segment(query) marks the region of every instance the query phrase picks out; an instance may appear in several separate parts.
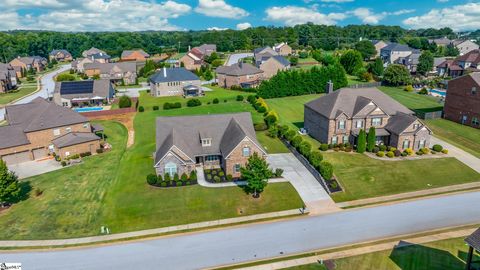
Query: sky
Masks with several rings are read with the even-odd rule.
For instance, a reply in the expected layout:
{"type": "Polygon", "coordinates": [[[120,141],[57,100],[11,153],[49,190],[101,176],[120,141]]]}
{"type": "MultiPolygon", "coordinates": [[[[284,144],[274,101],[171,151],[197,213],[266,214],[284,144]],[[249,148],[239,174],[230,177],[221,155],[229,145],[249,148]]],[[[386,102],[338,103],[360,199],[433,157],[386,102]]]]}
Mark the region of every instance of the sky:
{"type": "Polygon", "coordinates": [[[49,30],[69,32],[90,31],[135,31],[158,30],[203,30],[244,29],[257,26],[291,26],[308,22],[327,25],[367,24],[372,25],[398,25],[408,29],[449,27],[456,31],[466,31],[480,29],[480,1],[455,0],[287,0],[124,0],[0,0],[0,30],[28,29],[37,30],[49,30]]]}

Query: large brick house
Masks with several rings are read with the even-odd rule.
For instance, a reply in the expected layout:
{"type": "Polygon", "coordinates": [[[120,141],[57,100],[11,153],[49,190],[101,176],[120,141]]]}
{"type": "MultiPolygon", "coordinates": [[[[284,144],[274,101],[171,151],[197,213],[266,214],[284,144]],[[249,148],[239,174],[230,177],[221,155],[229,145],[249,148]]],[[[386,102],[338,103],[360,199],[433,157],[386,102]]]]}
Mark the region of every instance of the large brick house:
{"type": "Polygon", "coordinates": [[[158,175],[170,174],[172,176],[176,174],[180,175],[184,173],[188,174],[198,166],[203,166],[207,168],[222,168],[227,175],[231,175],[236,178],[240,177],[240,168],[246,165],[248,159],[254,152],[265,158],[266,153],[257,141],[250,113],[243,113],[189,116],[169,117],[159,117],[156,121],[156,151],[154,155],[154,167],[158,175]]]}
{"type": "Polygon", "coordinates": [[[278,56],[279,54],[275,49],[267,46],[267,47],[258,48],[254,49],[253,54],[254,52],[254,58],[256,66],[258,66],[262,59],[267,58],[274,56],[278,56]]]}
{"type": "Polygon", "coordinates": [[[204,54],[197,48],[193,48],[183,56],[179,59],[179,61],[183,66],[185,68],[188,70],[195,70],[200,69],[204,62],[204,60],[203,62],[204,54]]]}
{"type": "Polygon", "coordinates": [[[67,108],[62,107],[41,98],[36,98],[31,103],[7,106],[5,111],[5,115],[8,125],[0,127],[0,158],[8,164],[14,164],[44,158],[50,153],[55,153],[64,158],[70,155],[78,154],[86,152],[96,153],[96,150],[100,148],[100,138],[93,133],[93,130],[87,118],[67,108]]]}
{"type": "Polygon", "coordinates": [[[9,64],[0,63],[0,93],[4,93],[9,91],[15,88],[17,84],[17,74],[12,66],[9,64]]]}
{"type": "Polygon", "coordinates": [[[480,128],[480,72],[475,72],[449,81],[444,107],[444,118],[453,121],[476,128],[480,128]]]}
{"type": "Polygon", "coordinates": [[[287,42],[280,42],[282,43],[275,44],[273,47],[273,48],[279,55],[283,56],[287,56],[292,54],[292,49],[288,44],[287,42]]]}
{"type": "Polygon", "coordinates": [[[366,88],[360,89],[344,88],[336,91],[329,91],[330,93],[317,99],[305,104],[304,109],[304,122],[305,128],[310,135],[321,142],[332,144],[345,143],[356,144],[359,131],[362,129],[367,132],[373,126],[376,130],[376,140],[377,144],[383,144],[392,146],[402,150],[409,148],[416,150],[429,146],[432,131],[414,115],[414,113],[376,88],[366,88]]]}
{"type": "Polygon", "coordinates": [[[101,79],[107,79],[113,82],[118,83],[123,83],[127,85],[135,84],[137,79],[136,62],[128,62],[106,63],[100,63],[96,62],[94,63],[88,63],[84,64],[84,72],[87,76],[91,77],[98,74],[101,79]]]}
{"type": "Polygon", "coordinates": [[[121,60],[124,61],[145,61],[151,56],[143,50],[142,49],[138,49],[136,50],[124,50],[121,55],[121,60]]]}
{"type": "Polygon", "coordinates": [[[73,59],[72,55],[66,50],[61,49],[59,50],[52,50],[49,55],[49,59],[50,61],[54,60],[59,61],[72,61],[73,59]]]}
{"type": "Polygon", "coordinates": [[[111,103],[114,97],[115,91],[110,80],[86,80],[84,81],[74,81],[56,82],[53,95],[53,101],[58,105],[65,107],[74,107],[93,106],[111,103]]]}
{"type": "Polygon", "coordinates": [[[21,57],[19,56],[11,61],[10,60],[10,65],[14,68],[17,74],[17,77],[22,77],[22,70],[27,71],[31,69],[35,70],[37,72],[43,71],[45,68],[48,62],[46,61],[48,60],[43,57],[37,56],[33,56],[21,57]]]}
{"type": "Polygon", "coordinates": [[[239,62],[230,66],[221,66],[216,69],[216,73],[218,85],[224,88],[230,88],[233,86],[238,86],[244,88],[252,88],[258,86],[264,78],[264,71],[250,64],[246,63],[239,62]]]}
{"type": "Polygon", "coordinates": [[[150,94],[155,97],[168,96],[198,96],[202,94],[201,82],[199,77],[184,68],[165,68],[165,67],[158,71],[149,78],[150,86],[150,94]]]}

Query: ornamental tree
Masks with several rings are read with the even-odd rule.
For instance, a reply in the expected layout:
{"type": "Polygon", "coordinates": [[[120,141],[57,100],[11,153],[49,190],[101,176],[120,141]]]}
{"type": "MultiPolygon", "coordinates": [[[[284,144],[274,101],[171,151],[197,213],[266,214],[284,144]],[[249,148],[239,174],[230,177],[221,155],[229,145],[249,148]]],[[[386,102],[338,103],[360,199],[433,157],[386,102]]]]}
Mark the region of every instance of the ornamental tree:
{"type": "Polygon", "coordinates": [[[360,129],[357,141],[357,152],[360,153],[364,153],[366,149],[366,134],[365,130],[361,129],[360,129]]]}
{"type": "Polygon", "coordinates": [[[9,171],[5,162],[0,159],[0,206],[7,202],[9,203],[13,202],[20,194],[21,189],[19,184],[18,179],[14,172],[9,171]]]}
{"type": "Polygon", "coordinates": [[[389,84],[394,86],[405,85],[409,84],[411,82],[411,78],[410,73],[406,67],[402,65],[396,64],[390,64],[385,70],[383,78],[385,82],[389,84]]]}
{"type": "Polygon", "coordinates": [[[273,175],[269,168],[269,164],[261,157],[255,152],[248,160],[246,166],[240,169],[241,173],[241,178],[247,182],[247,184],[245,187],[245,191],[248,193],[253,193],[253,197],[256,198],[260,197],[260,194],[268,184],[268,179],[273,175]]]}
{"type": "Polygon", "coordinates": [[[375,141],[376,135],[375,133],[376,131],[374,127],[370,127],[367,137],[367,144],[366,148],[368,152],[372,152],[375,146],[375,141]]]}

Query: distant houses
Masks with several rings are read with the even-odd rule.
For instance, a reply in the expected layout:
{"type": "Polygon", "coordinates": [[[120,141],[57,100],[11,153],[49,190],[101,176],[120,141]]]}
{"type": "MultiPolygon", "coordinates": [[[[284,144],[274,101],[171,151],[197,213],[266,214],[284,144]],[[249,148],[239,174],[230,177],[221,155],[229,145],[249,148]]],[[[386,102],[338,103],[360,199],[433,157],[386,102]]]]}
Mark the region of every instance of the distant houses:
{"type": "Polygon", "coordinates": [[[200,78],[198,76],[182,67],[178,68],[164,68],[158,70],[158,71],[149,78],[150,88],[150,94],[155,97],[170,96],[197,96],[202,94],[200,78]]]}
{"type": "Polygon", "coordinates": [[[139,62],[146,61],[149,57],[150,59],[150,55],[143,50],[142,49],[138,49],[136,50],[124,50],[121,55],[121,60],[124,61],[141,61],[139,62]]]}
{"type": "Polygon", "coordinates": [[[250,64],[240,62],[230,66],[221,66],[216,69],[216,72],[218,85],[224,88],[240,87],[245,88],[253,88],[258,86],[264,78],[264,71],[250,64]]]}
{"type": "Polygon", "coordinates": [[[87,76],[92,77],[98,75],[102,79],[106,79],[110,80],[115,83],[119,84],[123,84],[127,85],[136,84],[137,75],[136,66],[136,62],[127,62],[107,63],[103,63],[95,62],[93,63],[88,63],[84,64],[84,72],[87,76]]]}
{"type": "Polygon", "coordinates": [[[451,40],[445,37],[444,38],[434,39],[429,40],[429,42],[434,43],[438,46],[444,47],[448,46],[452,46],[458,49],[460,55],[463,55],[468,53],[474,50],[478,50],[479,49],[479,45],[472,41],[468,40],[457,39],[455,40],[451,40]]]}
{"type": "Polygon", "coordinates": [[[267,47],[258,48],[253,51],[254,55],[255,64],[257,67],[262,60],[262,59],[270,57],[280,55],[272,48],[267,46],[267,47]]]}
{"type": "Polygon", "coordinates": [[[376,52],[375,58],[376,57],[380,57],[381,53],[381,49],[382,49],[391,43],[386,41],[380,40],[372,40],[372,44],[374,45],[376,52]]]}
{"type": "Polygon", "coordinates": [[[203,44],[203,45],[190,49],[186,54],[179,59],[179,61],[183,67],[184,67],[189,70],[193,70],[200,69],[201,67],[204,63],[205,57],[206,57],[210,56],[214,51],[215,53],[217,49],[215,44],[203,44]]]}
{"type": "Polygon", "coordinates": [[[459,77],[449,81],[445,100],[444,111],[444,118],[458,123],[476,128],[480,128],[480,72],[476,72],[463,76],[459,77]]]}
{"type": "Polygon", "coordinates": [[[290,69],[291,65],[289,61],[287,59],[280,55],[275,55],[277,56],[266,57],[262,58],[258,64],[258,68],[265,72],[263,76],[265,79],[269,79],[274,76],[280,71],[284,71],[290,69]]]}
{"type": "Polygon", "coordinates": [[[439,76],[449,76],[455,78],[466,74],[470,72],[476,72],[480,71],[479,67],[480,61],[480,50],[478,49],[469,52],[463,55],[459,56],[454,59],[448,59],[436,66],[437,72],[439,76]]]}
{"type": "Polygon", "coordinates": [[[78,107],[108,104],[113,100],[115,91],[110,80],[87,80],[83,81],[74,81],[56,82],[53,97],[53,101],[58,105],[65,107],[78,107]]]}
{"type": "Polygon", "coordinates": [[[49,59],[50,61],[55,60],[59,62],[64,61],[72,61],[73,59],[72,55],[66,50],[60,49],[62,50],[52,50],[49,54],[49,59]]]}
{"type": "Polygon", "coordinates": [[[419,53],[419,50],[418,50],[411,48],[407,45],[396,43],[391,43],[381,49],[380,52],[380,56],[384,62],[388,65],[389,64],[393,64],[400,58],[405,58],[409,56],[414,52],[419,53]]]}
{"type": "Polygon", "coordinates": [[[17,86],[17,74],[14,68],[9,64],[0,63],[0,93],[5,93],[13,89],[17,86]]]}
{"type": "Polygon", "coordinates": [[[85,57],[90,57],[91,55],[100,54],[108,54],[105,51],[98,49],[94,47],[91,48],[82,52],[82,56],[85,57]]]}
{"type": "Polygon", "coordinates": [[[19,56],[11,61],[10,60],[10,65],[13,67],[17,74],[17,77],[21,78],[24,74],[24,72],[31,70],[36,70],[34,71],[39,72],[43,71],[48,63],[47,59],[43,57],[37,56],[33,56],[21,57],[19,56]]]}
{"type": "Polygon", "coordinates": [[[291,47],[285,42],[280,42],[282,43],[275,44],[273,47],[274,51],[278,53],[278,55],[284,56],[288,56],[292,54],[293,51],[291,47]]]}

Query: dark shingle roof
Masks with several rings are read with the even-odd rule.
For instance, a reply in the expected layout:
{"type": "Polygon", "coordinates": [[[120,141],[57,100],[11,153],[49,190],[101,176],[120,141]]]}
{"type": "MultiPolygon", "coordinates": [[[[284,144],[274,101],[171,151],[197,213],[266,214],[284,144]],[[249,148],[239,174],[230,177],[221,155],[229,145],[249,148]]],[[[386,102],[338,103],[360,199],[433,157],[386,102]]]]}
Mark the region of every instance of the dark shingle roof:
{"type": "Polygon", "coordinates": [[[23,131],[22,127],[20,126],[1,126],[0,129],[0,149],[29,144],[30,142],[23,131]]]}
{"type": "Polygon", "coordinates": [[[92,141],[100,140],[100,138],[93,133],[71,132],[64,135],[54,139],[52,142],[56,147],[61,148],[65,147],[79,144],[92,141]]]}
{"type": "Polygon", "coordinates": [[[88,56],[89,58],[98,59],[108,59],[112,58],[107,54],[105,53],[95,53],[97,54],[92,54],[88,56]]]}
{"type": "Polygon", "coordinates": [[[123,72],[121,73],[128,72],[136,73],[136,63],[134,62],[127,62],[107,63],[103,63],[95,62],[93,63],[88,63],[84,64],[84,68],[85,70],[92,69],[99,69],[102,74],[112,73],[123,72]]]}
{"type": "Polygon", "coordinates": [[[416,117],[412,115],[400,112],[390,117],[388,122],[384,129],[386,129],[395,134],[400,134],[418,119],[416,117]]]}
{"type": "Polygon", "coordinates": [[[113,90],[112,83],[108,80],[86,80],[84,81],[60,82],[56,82],[55,85],[54,93],[59,93],[62,97],[67,99],[78,98],[91,98],[96,96],[104,98],[106,97],[110,97],[113,90]]]}
{"type": "Polygon", "coordinates": [[[411,51],[415,50],[411,48],[407,45],[396,43],[391,43],[389,44],[380,50],[391,51],[411,51]]]}
{"type": "Polygon", "coordinates": [[[233,76],[240,76],[256,74],[264,72],[260,69],[250,64],[246,63],[239,62],[230,66],[221,66],[216,69],[216,73],[221,74],[223,74],[233,76]]]}
{"type": "Polygon", "coordinates": [[[149,82],[150,81],[154,83],[159,83],[177,81],[190,81],[201,80],[195,74],[189,71],[184,68],[164,68],[158,71],[149,78],[149,82]]]}
{"type": "Polygon", "coordinates": [[[479,251],[480,251],[480,228],[479,228],[470,235],[465,239],[465,242],[476,250],[479,251]]]}
{"type": "Polygon", "coordinates": [[[52,50],[50,53],[51,56],[55,56],[56,54],[60,52],[66,55],[71,55],[68,51],[63,49],[58,50],[54,49],[56,50],[52,50]]]}

